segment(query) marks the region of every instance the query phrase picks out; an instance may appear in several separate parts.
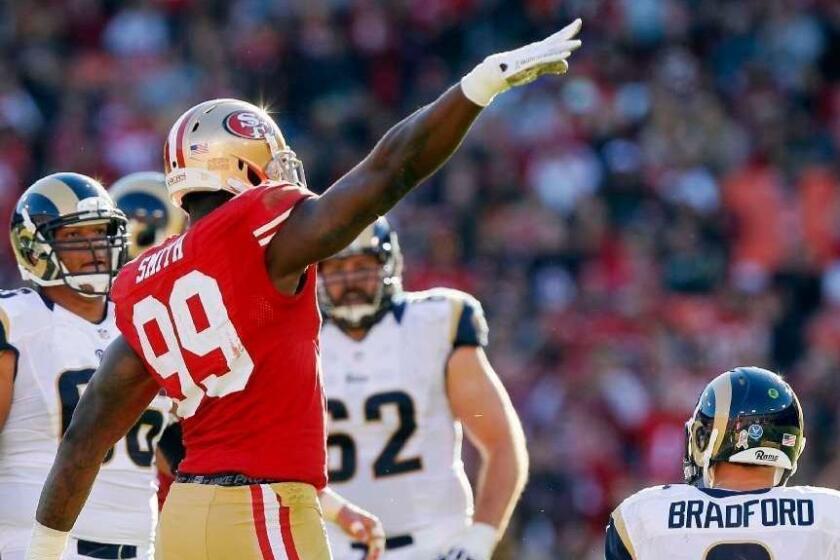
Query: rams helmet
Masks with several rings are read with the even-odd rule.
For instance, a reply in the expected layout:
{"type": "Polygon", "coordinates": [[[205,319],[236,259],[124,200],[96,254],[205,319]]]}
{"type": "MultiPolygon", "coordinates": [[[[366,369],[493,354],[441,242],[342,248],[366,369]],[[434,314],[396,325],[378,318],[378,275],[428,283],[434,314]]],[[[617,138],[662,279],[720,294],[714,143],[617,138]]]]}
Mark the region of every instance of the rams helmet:
{"type": "Polygon", "coordinates": [[[234,99],[215,99],[198,104],[182,114],[171,129],[164,147],[164,164],[167,188],[174,204],[180,207],[183,196],[192,192],[224,191],[236,194],[268,180],[281,181],[306,186],[302,163],[288,146],[278,125],[261,109],[249,103],[234,99]]]}
{"type": "Polygon", "coordinates": [[[182,210],[171,203],[167,192],[164,174],[159,172],[138,172],[126,176],[114,183],[109,189],[109,193],[117,206],[128,218],[128,233],[129,239],[128,258],[133,259],[148,249],[161,243],[170,236],[182,234],[186,224],[186,215],[182,210]]]}
{"type": "Polygon", "coordinates": [[[375,297],[370,304],[344,305],[336,305],[331,299],[323,281],[318,284],[320,305],[323,314],[338,324],[351,328],[365,328],[375,323],[390,307],[393,297],[402,291],[402,279],[403,259],[396,232],[383,216],[370,225],[347,247],[329,259],[340,259],[362,254],[374,255],[380,262],[380,280],[375,297]]]}
{"type": "Polygon", "coordinates": [[[784,485],[797,469],[797,463],[805,445],[803,413],[797,397],[790,386],[776,373],[757,367],[738,367],[715,378],[704,390],[693,414],[686,424],[686,448],[684,460],[684,476],[687,483],[698,484],[702,481],[706,487],[714,487],[713,465],[720,462],[725,462],[776,467],[775,486],[784,485]]]}
{"type": "Polygon", "coordinates": [[[108,294],[113,280],[126,258],[127,250],[126,217],[114,204],[111,198],[99,182],[87,176],[75,173],[64,172],[50,175],[39,180],[30,186],[19,199],[12,214],[10,240],[23,279],[41,286],[57,286],[63,284],[84,295],[94,297],[108,294]],[[109,256],[107,264],[96,272],[72,273],[65,267],[57,252],[63,250],[86,250],[92,253],[107,246],[109,256]],[[55,233],[61,227],[103,224],[108,225],[106,235],[101,238],[88,240],[85,248],[79,248],[79,241],[56,241],[55,233]]]}

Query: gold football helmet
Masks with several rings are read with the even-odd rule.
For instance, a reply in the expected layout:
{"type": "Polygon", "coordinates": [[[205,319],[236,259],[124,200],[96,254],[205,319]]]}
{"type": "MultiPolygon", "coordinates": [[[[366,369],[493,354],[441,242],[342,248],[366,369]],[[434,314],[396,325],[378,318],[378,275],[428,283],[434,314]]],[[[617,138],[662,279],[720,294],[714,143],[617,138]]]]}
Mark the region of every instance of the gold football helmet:
{"type": "Polygon", "coordinates": [[[238,194],[267,180],[281,181],[306,186],[302,163],[288,146],[277,124],[261,109],[249,103],[233,99],[215,99],[198,104],[182,114],[171,129],[164,147],[164,165],[166,173],[166,184],[173,203],[180,207],[183,196],[192,192],[223,191],[238,194]]]}
{"type": "Polygon", "coordinates": [[[127,216],[129,241],[128,256],[133,259],[148,249],[161,243],[170,236],[182,234],[186,224],[186,214],[170,202],[164,174],[159,172],[138,172],[126,176],[114,183],[109,189],[109,193],[117,206],[127,216]]]}

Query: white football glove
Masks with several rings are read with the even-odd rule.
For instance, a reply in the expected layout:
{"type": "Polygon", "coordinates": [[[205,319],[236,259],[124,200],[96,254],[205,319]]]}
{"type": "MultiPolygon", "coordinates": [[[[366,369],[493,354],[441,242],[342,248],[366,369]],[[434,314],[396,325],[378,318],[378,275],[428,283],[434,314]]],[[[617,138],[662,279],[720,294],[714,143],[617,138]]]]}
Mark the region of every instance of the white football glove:
{"type": "Polygon", "coordinates": [[[481,106],[487,106],[497,94],[501,93],[512,87],[526,84],[545,74],[564,74],[568,69],[567,59],[573,51],[580,47],[582,41],[574,39],[583,24],[581,18],[576,20],[556,33],[541,41],[532,43],[511,51],[494,54],[488,57],[461,80],[462,91],[468,99],[481,106]]]}
{"type": "Polygon", "coordinates": [[[490,560],[497,541],[497,529],[486,523],[475,523],[466,528],[453,538],[451,543],[435,557],[435,560],[490,560]]]}

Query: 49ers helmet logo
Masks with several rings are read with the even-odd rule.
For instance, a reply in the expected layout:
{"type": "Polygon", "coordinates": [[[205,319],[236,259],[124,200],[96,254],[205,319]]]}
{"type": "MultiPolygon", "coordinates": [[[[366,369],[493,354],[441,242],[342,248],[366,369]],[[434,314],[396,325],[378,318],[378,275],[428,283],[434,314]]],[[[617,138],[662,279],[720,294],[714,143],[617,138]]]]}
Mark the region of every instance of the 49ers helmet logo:
{"type": "Polygon", "coordinates": [[[239,110],[232,113],[225,118],[224,123],[225,129],[229,132],[237,136],[248,139],[262,139],[271,130],[271,126],[259,115],[250,111],[239,110]]]}

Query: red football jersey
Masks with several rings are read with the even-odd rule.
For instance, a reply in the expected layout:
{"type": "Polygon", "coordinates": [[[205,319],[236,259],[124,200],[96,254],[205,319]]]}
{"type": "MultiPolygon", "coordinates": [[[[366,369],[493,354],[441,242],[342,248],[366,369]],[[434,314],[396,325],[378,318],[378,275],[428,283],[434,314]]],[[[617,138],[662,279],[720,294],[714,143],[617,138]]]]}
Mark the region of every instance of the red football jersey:
{"type": "Polygon", "coordinates": [[[299,293],[291,297],[279,293],[272,284],[265,265],[265,248],[298,202],[314,194],[292,185],[266,184],[240,194],[194,224],[185,234],[175,237],[135,259],[121,270],[112,290],[118,328],[152,374],[178,404],[186,454],[178,470],[189,474],[242,473],[252,477],[307,482],[321,489],[326,483],[326,456],[324,422],[324,396],[321,383],[318,340],[320,320],[316,299],[316,268],[310,265],[299,293]]]}

